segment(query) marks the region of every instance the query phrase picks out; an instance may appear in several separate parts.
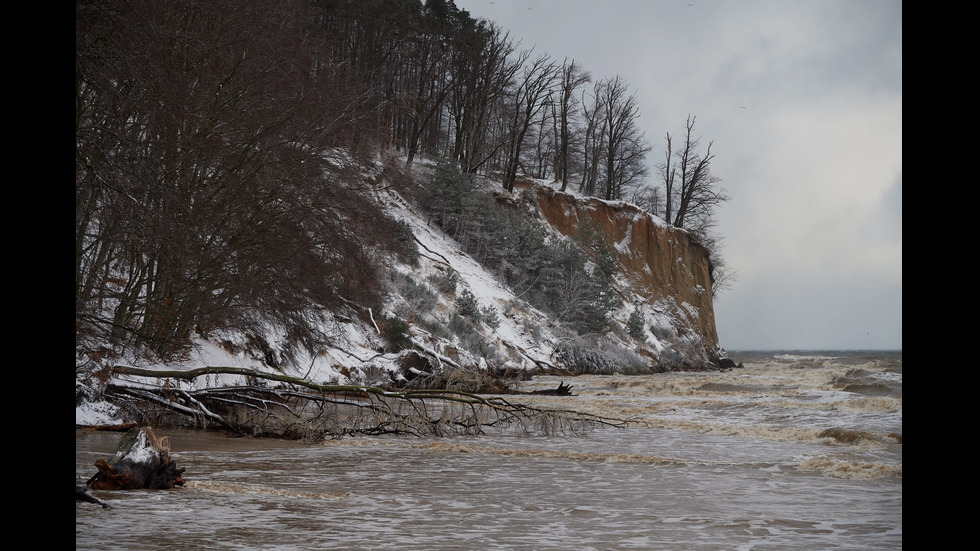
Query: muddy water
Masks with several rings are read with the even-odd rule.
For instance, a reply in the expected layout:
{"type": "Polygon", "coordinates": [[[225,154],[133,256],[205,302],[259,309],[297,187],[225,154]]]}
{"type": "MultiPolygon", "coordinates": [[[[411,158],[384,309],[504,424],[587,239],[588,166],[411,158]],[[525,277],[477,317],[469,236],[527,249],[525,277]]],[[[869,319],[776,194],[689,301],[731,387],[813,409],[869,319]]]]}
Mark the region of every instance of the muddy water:
{"type": "MultiPolygon", "coordinates": [[[[901,373],[877,363],[798,365],[789,361],[761,363],[724,374],[677,374],[642,377],[580,377],[571,381],[576,398],[540,398],[542,406],[557,400],[576,400],[575,406],[605,414],[631,414],[643,423],[627,429],[601,429],[582,436],[537,437],[506,435],[428,439],[394,437],[347,439],[316,444],[228,438],[217,434],[156,430],[168,438],[174,459],[186,469],[187,486],[168,491],[92,492],[113,505],[112,509],[76,503],[76,549],[407,549],[411,550],[526,549],[656,549],[719,550],[902,549],[901,373]],[[897,384],[897,391],[882,391],[880,383],[897,384]],[[845,387],[874,388],[863,394],[845,387]],[[823,432],[833,426],[837,439],[823,432]]],[[[120,435],[76,430],[76,482],[81,483],[95,472],[93,461],[113,454],[120,435]]],[[[542,378],[530,384],[553,387],[559,381],[542,378]]]]}

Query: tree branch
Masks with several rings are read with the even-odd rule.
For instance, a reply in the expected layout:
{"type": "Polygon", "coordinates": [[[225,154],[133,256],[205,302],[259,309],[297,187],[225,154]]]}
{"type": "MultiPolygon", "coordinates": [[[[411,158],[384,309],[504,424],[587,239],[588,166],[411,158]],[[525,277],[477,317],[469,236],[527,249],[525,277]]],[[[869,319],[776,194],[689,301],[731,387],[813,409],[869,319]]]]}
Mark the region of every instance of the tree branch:
{"type": "Polygon", "coordinates": [[[510,402],[499,396],[486,397],[474,393],[448,389],[410,389],[394,391],[367,385],[338,385],[320,384],[298,377],[234,367],[211,366],[187,370],[156,370],[117,365],[112,368],[113,375],[167,380],[158,387],[121,382],[109,384],[110,390],[166,407],[172,411],[197,419],[206,419],[238,434],[259,434],[309,438],[334,433],[356,433],[373,434],[406,432],[418,435],[429,434],[441,435],[448,431],[483,432],[484,428],[517,424],[526,427],[540,427],[545,418],[554,432],[564,427],[599,426],[626,427],[631,421],[606,418],[569,410],[551,410],[510,402]],[[254,385],[212,388],[190,391],[174,388],[170,383],[171,379],[192,381],[200,377],[219,374],[243,376],[251,380],[268,380],[309,390],[271,389],[254,385]],[[290,419],[282,419],[275,415],[267,415],[260,420],[239,416],[233,420],[212,410],[216,407],[252,409],[269,412],[269,406],[281,406],[290,413],[290,419]],[[319,412],[311,416],[290,408],[286,401],[321,404],[319,412]],[[354,408],[364,413],[344,416],[335,411],[323,410],[324,404],[339,408],[354,408]],[[330,398],[329,395],[341,395],[347,398],[330,398]]]}

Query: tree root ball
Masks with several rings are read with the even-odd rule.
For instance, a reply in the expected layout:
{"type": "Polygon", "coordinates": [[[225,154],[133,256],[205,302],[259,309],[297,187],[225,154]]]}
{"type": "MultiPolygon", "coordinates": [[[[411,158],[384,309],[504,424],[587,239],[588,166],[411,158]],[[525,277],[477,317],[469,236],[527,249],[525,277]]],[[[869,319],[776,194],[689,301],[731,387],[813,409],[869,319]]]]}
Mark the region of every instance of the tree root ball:
{"type": "Polygon", "coordinates": [[[123,437],[112,460],[100,459],[95,462],[98,472],[86,484],[97,490],[154,489],[170,489],[184,484],[183,473],[185,468],[178,468],[175,462],[170,458],[168,438],[157,438],[149,427],[131,429],[123,437]]]}

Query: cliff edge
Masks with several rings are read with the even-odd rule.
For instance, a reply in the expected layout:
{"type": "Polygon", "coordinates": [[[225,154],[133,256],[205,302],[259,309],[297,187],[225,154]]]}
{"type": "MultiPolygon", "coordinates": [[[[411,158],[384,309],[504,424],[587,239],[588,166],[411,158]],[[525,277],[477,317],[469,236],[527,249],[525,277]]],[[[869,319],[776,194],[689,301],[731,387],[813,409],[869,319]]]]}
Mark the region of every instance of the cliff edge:
{"type": "Polygon", "coordinates": [[[585,220],[603,231],[609,245],[615,249],[624,274],[634,292],[651,304],[664,299],[674,301],[687,324],[702,338],[706,349],[710,352],[718,349],[718,339],[713,308],[711,273],[707,249],[693,240],[686,231],[669,226],[662,220],[632,204],[615,201],[606,201],[559,192],[546,186],[535,186],[523,192],[532,193],[542,216],[555,229],[565,235],[573,235],[585,220]]]}

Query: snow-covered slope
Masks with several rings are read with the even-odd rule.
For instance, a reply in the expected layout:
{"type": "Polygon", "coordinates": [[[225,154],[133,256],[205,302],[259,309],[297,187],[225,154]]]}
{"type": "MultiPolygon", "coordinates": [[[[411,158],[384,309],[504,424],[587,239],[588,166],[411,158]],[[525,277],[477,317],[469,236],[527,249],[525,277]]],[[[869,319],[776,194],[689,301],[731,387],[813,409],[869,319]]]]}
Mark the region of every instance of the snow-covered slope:
{"type": "MultiPolygon", "coordinates": [[[[330,342],[314,353],[292,349],[284,336],[271,331],[264,337],[269,349],[266,355],[255,354],[241,335],[214,333],[206,340],[198,338],[193,349],[181,360],[156,367],[134,357],[129,363],[141,367],[179,369],[220,366],[273,371],[269,357],[284,357],[287,349],[295,360],[278,368],[319,383],[385,385],[411,376],[410,370],[417,369],[420,356],[429,370],[453,368],[535,371],[566,368],[569,351],[576,353],[578,363],[596,361],[598,369],[610,372],[625,369],[653,371],[698,363],[706,358],[703,343],[691,321],[699,316],[696,308],[671,296],[636,288],[636,280],[625,273],[618,276],[615,290],[622,300],[622,306],[612,313],[613,329],[602,336],[579,336],[529,304],[490,273],[405,198],[383,185],[375,195],[386,211],[410,229],[418,246],[418,263],[407,264],[394,258],[382,260],[389,272],[390,292],[379,311],[361,305],[348,311],[334,313],[321,329],[330,342]],[[488,321],[469,323],[461,331],[458,298],[470,294],[488,321]],[[643,338],[630,337],[626,329],[630,317],[637,309],[643,320],[643,338]],[[392,346],[392,326],[404,331],[401,350],[392,346]],[[425,294],[425,312],[419,312],[418,299],[411,294],[425,294]],[[385,320],[399,320],[399,324],[386,326],[385,320]],[[451,285],[440,284],[452,278],[451,285]]],[[[77,424],[94,424],[113,415],[104,404],[83,404],[76,412],[77,424]]],[[[546,181],[519,188],[503,200],[518,204],[544,189],[551,191],[546,181]]],[[[200,385],[238,384],[240,377],[223,375],[198,380],[200,385]]],[[[639,239],[616,238],[616,249],[624,259],[639,239]]],[[[508,195],[492,183],[484,180],[485,192],[508,195]]],[[[636,215],[634,211],[625,231],[633,231],[636,215]]],[[[558,227],[548,227],[556,239],[563,239],[558,227]]],[[[540,216],[541,223],[547,225],[546,216],[540,216]]]]}

